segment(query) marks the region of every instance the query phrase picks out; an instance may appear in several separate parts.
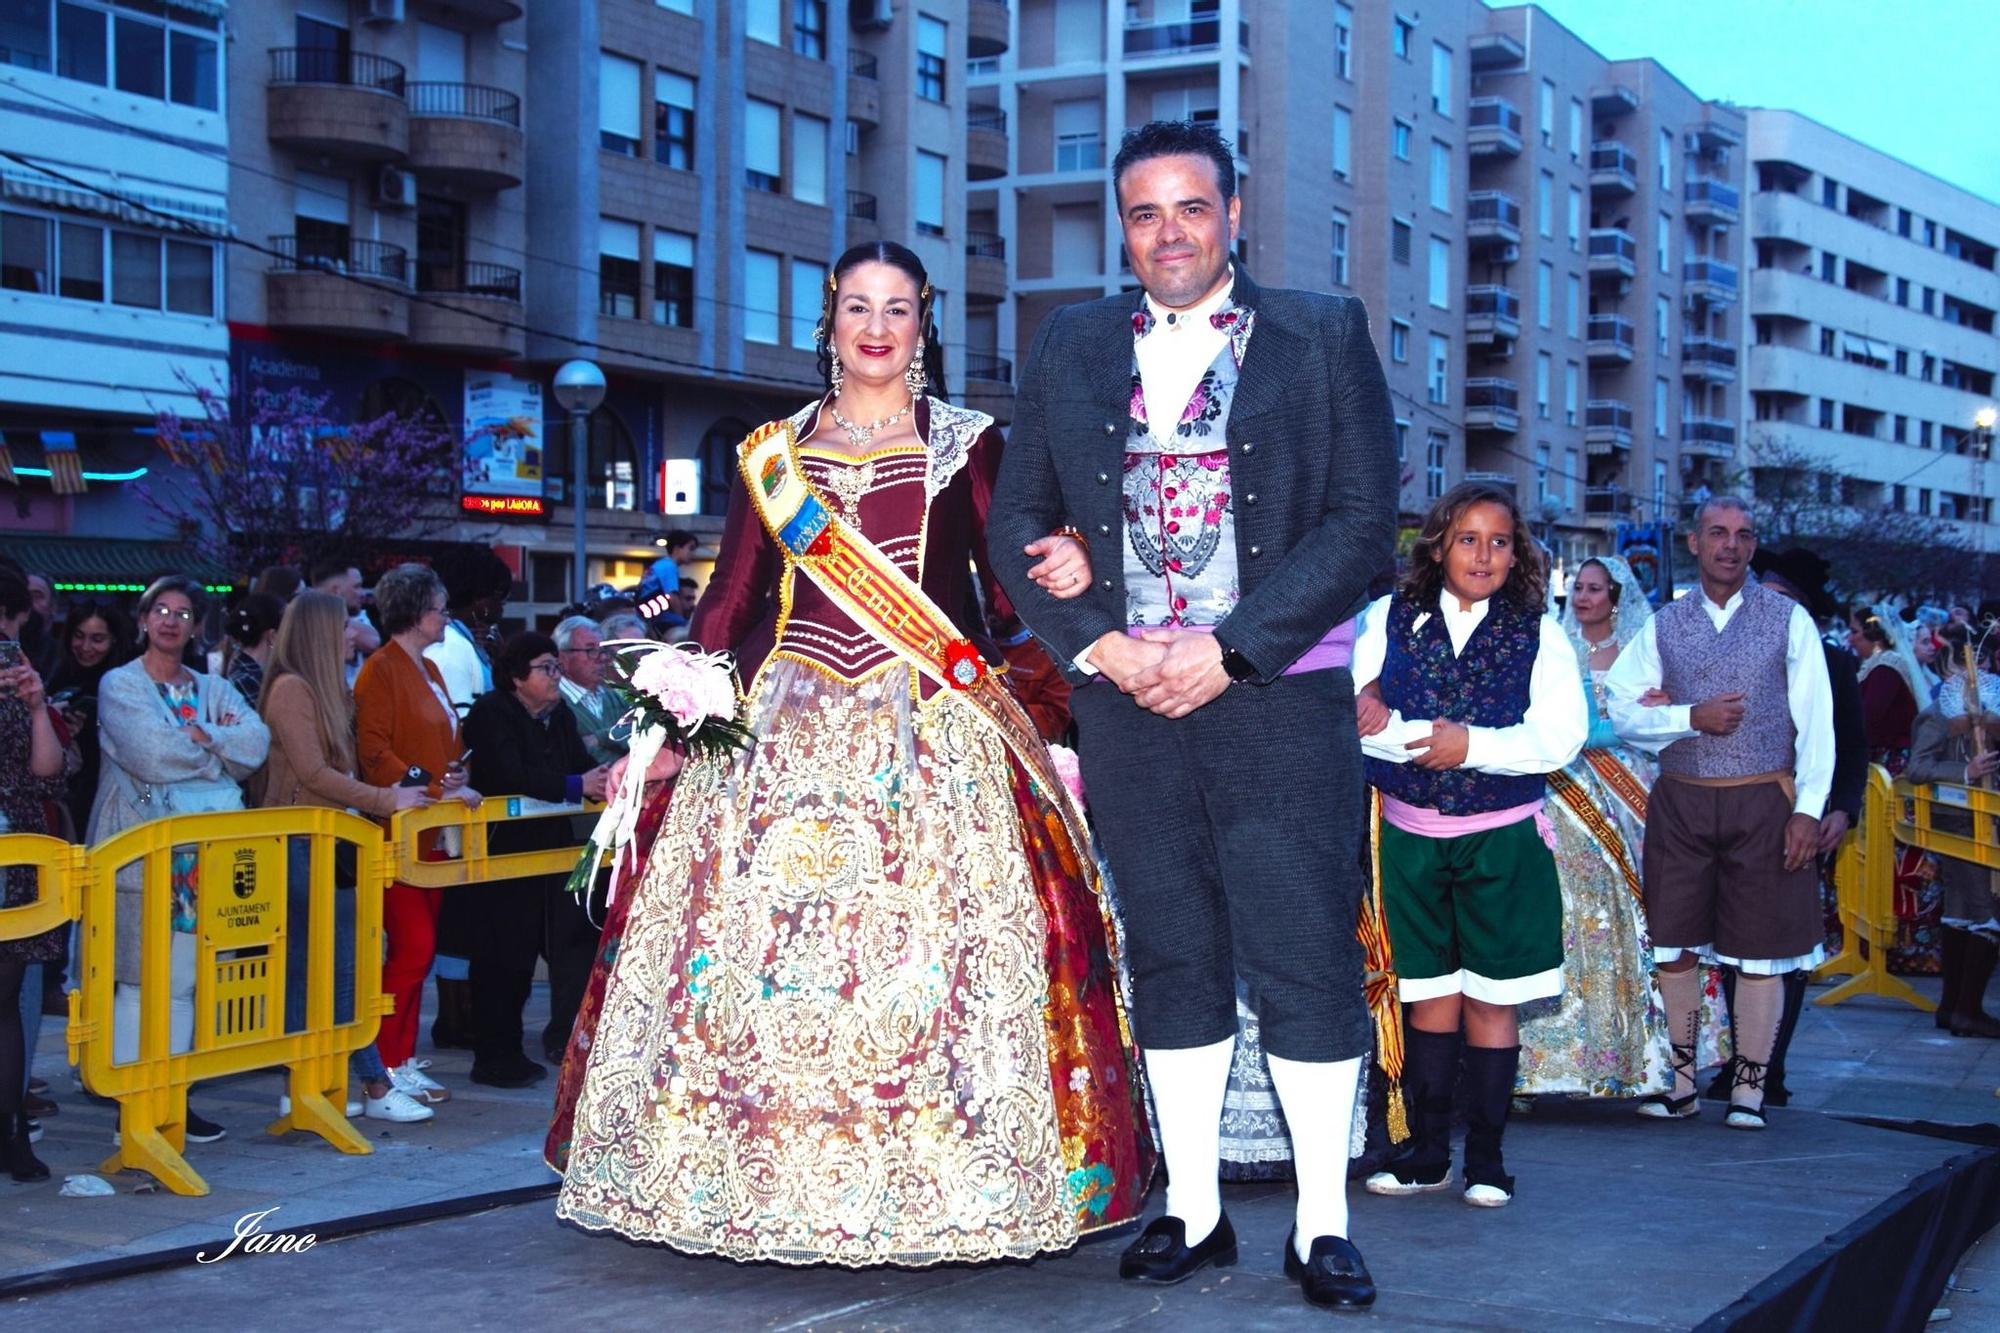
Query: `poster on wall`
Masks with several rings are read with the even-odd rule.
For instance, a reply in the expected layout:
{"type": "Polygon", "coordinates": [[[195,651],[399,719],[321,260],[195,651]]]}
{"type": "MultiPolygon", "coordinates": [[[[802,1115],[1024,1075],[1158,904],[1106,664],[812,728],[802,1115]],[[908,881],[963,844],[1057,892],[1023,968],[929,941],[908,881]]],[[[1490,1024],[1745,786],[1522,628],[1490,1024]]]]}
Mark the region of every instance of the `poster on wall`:
{"type": "Polygon", "coordinates": [[[462,468],[462,507],[471,512],[540,516],[544,513],[541,384],[501,372],[469,371],[465,374],[464,401],[465,441],[462,468]]]}

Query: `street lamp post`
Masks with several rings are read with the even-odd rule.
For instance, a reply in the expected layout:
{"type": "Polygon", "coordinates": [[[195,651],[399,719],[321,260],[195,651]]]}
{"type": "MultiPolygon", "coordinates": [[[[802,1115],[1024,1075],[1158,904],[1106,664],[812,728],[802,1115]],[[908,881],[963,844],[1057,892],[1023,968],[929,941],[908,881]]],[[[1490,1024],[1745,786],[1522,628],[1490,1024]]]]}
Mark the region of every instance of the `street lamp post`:
{"type": "Polygon", "coordinates": [[[603,401],[606,389],[605,377],[599,367],[589,360],[578,359],[567,362],[556,371],[553,384],[555,398],[570,414],[571,465],[574,546],[573,551],[573,600],[582,604],[586,593],[586,502],[585,491],[589,416],[603,401]]]}

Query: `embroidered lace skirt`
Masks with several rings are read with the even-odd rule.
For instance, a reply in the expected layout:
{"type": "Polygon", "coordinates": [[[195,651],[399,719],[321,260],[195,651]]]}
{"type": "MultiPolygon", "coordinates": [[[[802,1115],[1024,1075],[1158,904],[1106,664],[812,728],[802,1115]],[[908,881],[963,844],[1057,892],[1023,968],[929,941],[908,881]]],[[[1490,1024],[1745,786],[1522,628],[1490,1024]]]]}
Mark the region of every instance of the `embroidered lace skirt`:
{"type": "Polygon", "coordinates": [[[635,892],[614,924],[568,1063],[549,1160],[565,1172],[558,1213],[583,1226],[733,1259],[863,1266],[1024,1257],[1073,1245],[1082,1233],[1136,1217],[1152,1162],[1130,1043],[1116,1001],[1110,930],[1047,806],[969,705],[946,692],[917,705],[906,669],[892,669],[852,686],[783,656],[766,667],[752,702],[753,752],[692,763],[681,778],[635,892]]]}

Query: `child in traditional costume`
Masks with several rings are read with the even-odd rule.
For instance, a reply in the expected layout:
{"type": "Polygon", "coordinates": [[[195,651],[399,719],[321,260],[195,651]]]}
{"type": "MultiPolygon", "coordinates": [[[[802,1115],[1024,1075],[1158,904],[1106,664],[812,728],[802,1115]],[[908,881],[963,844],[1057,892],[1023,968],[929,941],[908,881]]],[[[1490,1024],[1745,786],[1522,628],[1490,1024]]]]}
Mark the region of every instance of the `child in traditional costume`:
{"type": "Polygon", "coordinates": [[[1561,993],[1562,905],[1544,802],[1547,775],[1574,760],[1589,734],[1588,714],[1575,654],[1545,605],[1546,570],[1511,495],[1482,483],[1463,483],[1433,505],[1399,591],[1365,610],[1354,659],[1358,719],[1371,783],[1382,793],[1381,866],[1383,899],[1407,1025],[1403,1085],[1412,1137],[1407,1153],[1365,1182],[1370,1193],[1399,1197],[1450,1186],[1450,1128],[1462,1052],[1470,1106],[1462,1195],[1468,1203],[1495,1208],[1511,1201],[1515,1181],[1504,1171],[1501,1142],[1520,1063],[1517,1004],[1561,993]]]}

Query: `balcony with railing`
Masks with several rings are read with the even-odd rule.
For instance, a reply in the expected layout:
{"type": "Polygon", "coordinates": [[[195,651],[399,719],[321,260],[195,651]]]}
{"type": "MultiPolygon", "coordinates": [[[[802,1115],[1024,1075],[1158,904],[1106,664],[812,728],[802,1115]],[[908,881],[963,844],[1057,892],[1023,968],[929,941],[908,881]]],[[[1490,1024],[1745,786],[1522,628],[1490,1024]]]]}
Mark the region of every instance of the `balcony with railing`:
{"type": "Polygon", "coordinates": [[[413,82],[406,85],[409,121],[409,154],[411,167],[424,175],[473,191],[491,191],[512,188],[522,183],[524,162],[520,96],[514,92],[487,86],[438,82],[413,82]]]}
{"type": "Polygon", "coordinates": [[[1467,196],[1467,235],[1469,243],[1476,247],[1518,244],[1521,236],[1521,210],[1519,202],[1508,192],[1496,190],[1471,191],[1467,196]]]}
{"type": "Polygon", "coordinates": [[[1592,228],[1588,238],[1588,270],[1593,281],[1604,279],[1622,281],[1631,279],[1636,272],[1637,242],[1630,232],[1622,228],[1592,228]]]}
{"type": "Polygon", "coordinates": [[[850,245],[881,239],[881,232],[878,222],[879,209],[877,196],[868,192],[850,189],[846,193],[846,240],[850,245]]]}
{"type": "Polygon", "coordinates": [[[1584,514],[1591,518],[1622,518],[1628,515],[1632,507],[1633,497],[1620,486],[1586,488],[1584,496],[1584,514]]]}
{"type": "Polygon", "coordinates": [[[968,407],[992,415],[999,424],[1010,423],[1014,399],[1013,368],[1010,360],[991,353],[970,352],[964,357],[965,402],[968,407]]]}
{"type": "Polygon", "coordinates": [[[1590,91],[1591,112],[1594,117],[1609,118],[1625,115],[1637,110],[1640,104],[1640,99],[1636,91],[1627,86],[1613,83],[1593,87],[1590,91]]]}
{"type": "Polygon", "coordinates": [[[996,233],[981,231],[968,231],[966,238],[965,280],[967,300],[980,303],[991,303],[1004,299],[1007,292],[1006,257],[1006,242],[1004,237],[996,233]]]}
{"type": "Polygon", "coordinates": [[[1688,180],[1684,193],[1684,210],[1690,221],[1701,221],[1716,225],[1733,225],[1740,219],[1740,192],[1733,186],[1722,180],[1699,176],[1688,180]]]}
{"type": "Polygon", "coordinates": [[[371,54],[320,47],[272,48],[266,97],[267,135],[273,143],[301,153],[354,161],[401,161],[409,151],[409,109],[405,99],[406,70],[399,62],[371,54]]]}
{"type": "Polygon", "coordinates": [[[1688,336],[1682,342],[1682,372],[1685,379],[1710,383],[1731,383],[1737,378],[1738,350],[1733,343],[1705,336],[1688,336]]]}
{"type": "Polygon", "coordinates": [[[879,62],[874,54],[850,48],[848,63],[848,94],[847,117],[866,129],[879,125],[881,112],[881,88],[879,80],[879,62]]]}
{"type": "MultiPolygon", "coordinates": [[[[1124,26],[1123,50],[1126,57],[1158,57],[1217,51],[1221,47],[1223,30],[1220,18],[1208,17],[1181,21],[1128,21],[1124,26]]],[[[1244,20],[1238,23],[1237,37],[1239,49],[1249,51],[1249,22],[1244,20]]]]}
{"type": "Polygon", "coordinates": [[[1591,144],[1589,155],[1590,188],[1594,195],[1631,195],[1637,189],[1637,159],[1633,151],[1617,141],[1596,141],[1591,144]]]}
{"type": "Polygon", "coordinates": [[[1690,301],[1715,306],[1732,304],[1738,299],[1739,275],[1737,267],[1724,261],[1707,258],[1687,260],[1684,267],[1684,292],[1690,301]]]}
{"type": "Polygon", "coordinates": [[[524,332],[520,327],[522,299],[521,270],[493,263],[473,262],[440,266],[417,263],[416,288],[429,299],[410,302],[409,337],[412,344],[432,349],[471,355],[520,356],[524,349],[524,332]]]}
{"type": "Polygon", "coordinates": [[[284,235],[271,238],[270,245],[279,254],[266,274],[267,323],[273,328],[363,339],[402,339],[409,333],[410,317],[407,289],[409,268],[405,249],[371,240],[284,235]]]}
{"type": "Polygon", "coordinates": [[[1008,170],[1008,120],[1006,110],[996,106],[969,107],[966,117],[966,174],[969,181],[993,180],[1006,175],[1008,170]]]}
{"type": "Polygon", "coordinates": [[[1635,326],[1631,320],[1623,316],[1612,314],[1591,314],[1587,320],[1587,361],[1593,366],[1615,366],[1631,363],[1635,354],[1635,326]]]}
{"type": "Polygon", "coordinates": [[[1699,417],[1684,419],[1681,424],[1681,441],[1684,452],[1706,457],[1733,458],[1736,452],[1736,427],[1732,421],[1713,418],[1699,417]]]}
{"type": "Polygon", "coordinates": [[[1510,158],[1518,156],[1522,149],[1522,114],[1508,98],[1497,96],[1471,98],[1467,111],[1467,151],[1474,158],[1510,158]]]}
{"type": "Polygon", "coordinates": [[[967,52],[971,59],[993,58],[1002,54],[1009,49],[1011,38],[1010,6],[1003,0],[968,0],[966,20],[967,52]]]}
{"type": "Polygon", "coordinates": [[[1510,288],[1500,285],[1472,285],[1467,289],[1466,338],[1468,345],[1486,346],[1514,340],[1520,333],[1520,305],[1518,295],[1510,288]]]}
{"type": "Polygon", "coordinates": [[[1513,380],[1499,377],[1469,378],[1465,384],[1465,424],[1467,430],[1506,434],[1514,434],[1520,426],[1518,388],[1513,380]]]}
{"type": "Polygon", "coordinates": [[[1587,451],[1595,456],[1631,449],[1633,414],[1630,404],[1619,400],[1593,399],[1587,402],[1585,416],[1585,439],[1587,451]]]}

